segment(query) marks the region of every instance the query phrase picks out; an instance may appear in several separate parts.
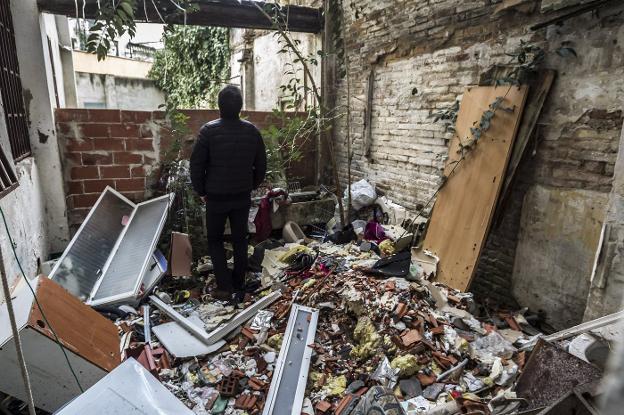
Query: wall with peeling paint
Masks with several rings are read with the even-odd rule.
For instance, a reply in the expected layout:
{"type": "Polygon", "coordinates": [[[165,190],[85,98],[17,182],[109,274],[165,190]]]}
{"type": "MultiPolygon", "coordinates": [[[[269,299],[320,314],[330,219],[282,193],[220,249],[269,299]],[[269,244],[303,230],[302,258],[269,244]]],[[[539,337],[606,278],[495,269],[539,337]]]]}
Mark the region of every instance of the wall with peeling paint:
{"type": "MultiPolygon", "coordinates": [[[[529,154],[521,164],[509,203],[498,226],[490,234],[478,268],[473,291],[507,303],[514,303],[511,287],[521,287],[524,276],[514,270],[519,235],[522,244],[540,246],[544,239],[529,232],[519,232],[522,212],[536,207],[524,205],[526,192],[539,186],[566,192],[590,190],[604,196],[610,191],[623,116],[624,90],[624,5],[602,8],[599,14],[587,13],[559,25],[535,31],[529,27],[550,17],[541,13],[538,1],[517,2],[517,7],[503,9],[504,3],[479,1],[465,2],[454,0],[365,1],[344,3],[344,40],[349,69],[349,77],[336,80],[336,105],[347,103],[347,78],[351,99],[350,137],[353,141],[352,181],[366,177],[395,201],[415,212],[427,203],[439,185],[451,135],[439,124],[433,122],[432,114],[451,105],[462,93],[466,86],[478,83],[481,74],[492,65],[510,62],[506,53],[515,51],[523,40],[544,48],[547,56],[544,66],[558,70],[557,78],[539,121],[536,137],[530,144],[529,154]],[[372,69],[374,74],[370,151],[368,158],[364,153],[364,120],[367,98],[367,81],[372,69]],[[577,54],[562,52],[561,47],[572,47],[577,54]]],[[[336,125],[335,143],[338,149],[339,173],[343,184],[347,182],[346,119],[342,118],[336,125]]],[[[580,193],[580,199],[585,198],[576,214],[602,221],[592,210],[602,206],[594,193],[580,193]]],[[[581,257],[575,281],[586,281],[596,247],[586,246],[581,257]]],[[[555,258],[541,257],[540,278],[558,278],[545,271],[554,265],[555,258]]],[[[553,239],[565,242],[570,237],[561,221],[553,232],[553,239]]],[[[332,65],[345,70],[346,64],[336,59],[332,65]]],[[[580,304],[573,319],[582,319],[580,304]]],[[[544,295],[556,296],[557,292],[551,291],[544,295]]],[[[546,311],[552,314],[558,312],[552,308],[546,311]]]]}
{"type": "Polygon", "coordinates": [[[43,193],[44,206],[43,222],[47,239],[46,245],[51,252],[62,251],[68,242],[69,234],[67,222],[62,170],[53,114],[55,103],[51,65],[43,21],[43,17],[39,13],[35,0],[25,0],[17,2],[11,2],[17,51],[29,122],[29,129],[34,160],[39,174],[40,188],[43,193]]]}
{"type": "MultiPolygon", "coordinates": [[[[47,41],[35,0],[11,2],[11,8],[24,97],[29,123],[30,138],[33,155],[13,164],[20,185],[0,200],[0,204],[5,214],[17,254],[27,276],[31,278],[37,275],[39,263],[48,259],[48,253],[63,249],[68,240],[68,232],[60,161],[52,110],[55,103],[47,41]]],[[[2,251],[2,259],[9,281],[14,283],[21,273],[15,259],[4,227],[0,224],[0,247],[2,251]]],[[[7,157],[12,159],[4,117],[0,122],[0,144],[7,157]]]]}

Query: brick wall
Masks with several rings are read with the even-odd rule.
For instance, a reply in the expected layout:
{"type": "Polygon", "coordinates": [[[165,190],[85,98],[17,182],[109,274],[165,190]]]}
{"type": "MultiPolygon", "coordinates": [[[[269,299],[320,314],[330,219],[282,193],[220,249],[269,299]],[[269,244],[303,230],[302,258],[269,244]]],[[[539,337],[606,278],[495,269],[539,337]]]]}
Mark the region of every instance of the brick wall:
{"type": "MultiPolygon", "coordinates": [[[[173,134],[163,112],[155,112],[90,109],[56,109],[56,122],[63,161],[69,226],[75,231],[106,186],[110,186],[134,201],[141,201],[151,196],[157,178],[160,159],[173,145],[173,134]]],[[[189,157],[196,134],[205,122],[218,118],[218,111],[204,110],[184,111],[190,133],[183,143],[182,156],[189,157]]],[[[289,176],[299,178],[303,184],[313,183],[315,176],[315,159],[314,140],[309,140],[305,143],[303,161],[289,170],[289,176]]],[[[262,130],[277,122],[270,112],[246,112],[243,116],[262,130]]]]}
{"type": "MultiPolygon", "coordinates": [[[[535,184],[564,188],[586,188],[606,192],[610,189],[622,118],[622,104],[624,100],[624,20],[621,6],[606,7],[597,14],[589,13],[572,19],[562,25],[536,31],[530,30],[530,26],[551,16],[539,13],[539,1],[525,0],[516,9],[497,11],[502,3],[498,1],[422,0],[362,1],[345,3],[345,48],[349,61],[350,105],[352,110],[351,136],[354,140],[353,179],[368,178],[397,202],[415,212],[427,202],[439,185],[451,135],[432,120],[431,113],[450,105],[459,98],[466,86],[478,83],[480,75],[493,64],[509,62],[506,52],[511,52],[524,40],[541,46],[547,53],[545,66],[558,70],[558,77],[538,123],[538,132],[528,157],[524,160],[510,200],[499,227],[491,231],[478,269],[473,291],[497,295],[501,299],[511,301],[510,288],[523,196],[526,189],[535,184]],[[375,73],[370,157],[364,157],[362,138],[368,76],[372,68],[375,73]],[[563,45],[573,47],[578,56],[563,56],[555,52],[563,45]]],[[[346,120],[337,121],[335,137],[338,149],[341,181],[346,184],[346,120]]],[[[337,79],[336,104],[346,104],[346,79],[337,79]]]]}

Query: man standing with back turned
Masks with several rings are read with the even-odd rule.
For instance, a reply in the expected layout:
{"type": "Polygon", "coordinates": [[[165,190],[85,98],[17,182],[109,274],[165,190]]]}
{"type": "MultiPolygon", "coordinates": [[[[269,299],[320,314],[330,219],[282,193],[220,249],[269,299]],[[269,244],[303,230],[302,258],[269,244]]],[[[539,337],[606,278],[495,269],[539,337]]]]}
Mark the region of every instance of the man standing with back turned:
{"type": "Polygon", "coordinates": [[[212,294],[216,299],[240,302],[244,298],[245,280],[247,268],[247,247],[248,219],[251,203],[251,191],[256,188],[263,182],[266,172],[266,156],[264,143],[260,133],[254,125],[239,118],[242,105],[242,94],[236,86],[226,86],[219,92],[218,99],[220,119],[207,123],[201,128],[190,159],[190,173],[193,187],[206,205],[208,247],[214,268],[218,289],[212,294]],[[229,217],[234,260],[233,271],[228,270],[223,240],[225,224],[229,217]]]}

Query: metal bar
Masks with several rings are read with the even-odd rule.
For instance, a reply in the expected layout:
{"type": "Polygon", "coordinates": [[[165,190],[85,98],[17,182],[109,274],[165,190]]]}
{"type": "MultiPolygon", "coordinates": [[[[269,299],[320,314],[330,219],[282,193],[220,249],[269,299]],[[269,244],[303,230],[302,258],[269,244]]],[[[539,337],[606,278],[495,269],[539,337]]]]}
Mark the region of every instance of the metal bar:
{"type": "Polygon", "coordinates": [[[207,336],[206,332],[203,328],[199,327],[193,323],[170,306],[155,296],[153,295],[149,297],[152,303],[160,310],[171,318],[186,330],[199,340],[204,343],[208,344],[206,340],[207,336]]]}
{"type": "MultiPolygon", "coordinates": [[[[192,2],[195,8],[184,15],[170,0],[156,0],[149,2],[144,10],[142,1],[135,8],[135,20],[153,23],[162,23],[161,15],[167,23],[209,26],[230,27],[275,30],[273,23],[256,8],[253,0],[196,0],[192,2]]],[[[264,10],[279,10],[280,15],[286,17],[289,31],[296,32],[319,33],[323,26],[322,10],[318,8],[290,5],[281,6],[275,3],[257,1],[258,5],[264,10]]],[[[70,17],[75,17],[75,0],[37,0],[38,7],[41,12],[64,15],[70,17]]],[[[99,0],[84,0],[83,10],[85,19],[97,19],[98,4],[99,0]]]]}
{"type": "Polygon", "coordinates": [[[2,1],[0,7],[0,93],[2,98],[7,131],[13,159],[17,162],[31,154],[30,138],[26,121],[26,114],[18,63],[11,13],[8,1],[2,1]]]}
{"type": "Polygon", "coordinates": [[[620,320],[624,319],[624,310],[604,316],[600,318],[580,324],[578,325],[544,337],[544,340],[551,342],[562,340],[597,329],[617,322],[620,320]]]}
{"type": "Polygon", "coordinates": [[[266,307],[281,297],[281,291],[278,290],[262,298],[238,314],[227,323],[217,328],[210,333],[209,333],[207,338],[209,342],[208,344],[213,344],[224,337],[239,326],[245,323],[246,321],[255,316],[258,311],[266,307]]]}
{"type": "Polygon", "coordinates": [[[151,346],[151,333],[150,312],[150,308],[149,304],[145,304],[144,306],[143,304],[143,310],[144,332],[144,336],[145,344],[149,346],[151,346]]]}
{"type": "Polygon", "coordinates": [[[249,319],[255,315],[257,311],[269,305],[281,297],[281,291],[278,290],[262,298],[238,314],[227,323],[208,333],[202,328],[198,326],[172,308],[157,297],[153,295],[149,297],[150,299],[159,309],[170,317],[198,339],[207,345],[212,345],[220,340],[236,328],[244,323],[249,319]]]}
{"type": "Polygon", "coordinates": [[[315,336],[318,319],[318,310],[294,304],[292,308],[281,348],[264,408],[263,415],[300,415],[303,403],[312,351],[309,345],[314,343],[315,336]]]}

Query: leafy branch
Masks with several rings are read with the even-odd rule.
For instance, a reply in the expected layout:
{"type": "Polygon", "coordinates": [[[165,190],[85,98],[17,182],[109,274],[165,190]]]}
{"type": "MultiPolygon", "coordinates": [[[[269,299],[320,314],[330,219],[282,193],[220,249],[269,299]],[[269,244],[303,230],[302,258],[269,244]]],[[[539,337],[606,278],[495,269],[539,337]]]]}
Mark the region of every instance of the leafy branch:
{"type": "Polygon", "coordinates": [[[134,19],[135,0],[120,0],[103,6],[98,7],[96,22],[90,28],[86,43],[87,52],[96,53],[98,61],[104,60],[112,46],[117,38],[125,33],[129,34],[131,38],[135,36],[136,26],[134,19]]]}

